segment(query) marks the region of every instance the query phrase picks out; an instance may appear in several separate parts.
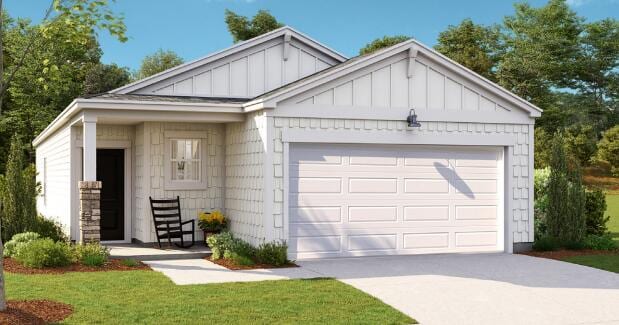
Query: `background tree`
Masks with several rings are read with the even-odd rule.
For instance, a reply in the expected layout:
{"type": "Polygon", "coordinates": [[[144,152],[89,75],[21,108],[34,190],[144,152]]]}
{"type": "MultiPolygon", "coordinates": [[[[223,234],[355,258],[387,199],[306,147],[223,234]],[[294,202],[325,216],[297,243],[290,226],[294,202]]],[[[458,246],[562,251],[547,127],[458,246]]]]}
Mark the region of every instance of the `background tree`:
{"type": "Polygon", "coordinates": [[[228,27],[228,29],[233,38],[234,43],[247,40],[284,26],[279,21],[266,10],[259,10],[252,19],[235,13],[233,11],[226,9],[225,12],[225,21],[228,27]]]}
{"type": "Polygon", "coordinates": [[[160,49],[154,53],[145,57],[142,61],[141,65],[137,72],[134,75],[134,80],[142,79],[182,64],[184,61],[180,56],[173,51],[160,49]]]}
{"type": "Polygon", "coordinates": [[[122,86],[130,82],[131,78],[130,71],[126,68],[117,66],[116,64],[107,64],[97,63],[86,72],[82,88],[82,95],[88,95],[97,94],[106,92],[122,86]]]}
{"type": "Polygon", "coordinates": [[[495,73],[497,66],[500,60],[502,52],[500,38],[501,34],[498,26],[494,26],[488,27],[480,25],[474,24],[471,19],[466,19],[456,26],[450,25],[447,30],[440,33],[438,37],[438,43],[435,47],[436,50],[477,73],[491,80],[496,81],[495,73]]]}
{"type": "Polygon", "coordinates": [[[619,125],[617,125],[603,133],[603,138],[599,141],[598,146],[597,159],[604,161],[610,164],[612,171],[613,175],[619,177],[619,125]]]}
{"type": "Polygon", "coordinates": [[[359,55],[364,55],[369,54],[378,50],[392,46],[408,40],[412,37],[401,35],[396,35],[394,36],[385,36],[381,38],[376,39],[369,43],[359,50],[359,55]]]}
{"type": "MultiPolygon", "coordinates": [[[[60,88],[64,87],[71,89],[69,85],[60,83],[63,72],[63,65],[71,65],[70,61],[62,61],[60,65],[55,63],[56,57],[48,54],[58,48],[70,51],[92,42],[96,38],[98,30],[105,30],[123,42],[127,40],[125,33],[126,29],[122,16],[114,14],[109,7],[107,0],[52,0],[40,24],[30,26],[29,22],[20,19],[15,25],[8,25],[12,22],[2,10],[2,1],[0,0],[0,114],[4,114],[8,103],[12,106],[5,115],[0,115],[0,143],[6,146],[8,133],[19,140],[21,135],[6,129],[11,125],[10,119],[20,124],[18,131],[29,130],[24,139],[30,143],[34,134],[32,130],[37,123],[29,123],[24,120],[28,118],[48,124],[56,114],[51,114],[44,108],[40,115],[31,114],[40,107],[25,106],[28,93],[22,90],[25,84],[15,86],[14,82],[23,71],[27,61],[36,60],[41,64],[37,73],[28,80],[30,84],[49,90],[51,84],[60,84],[60,88]],[[12,30],[14,38],[13,43],[9,42],[12,30]],[[10,50],[9,43],[14,45],[16,50],[10,50]]],[[[2,261],[2,242],[0,238],[0,311],[4,311],[6,307],[2,261]]],[[[52,99],[59,97],[59,92],[48,91],[52,99]]],[[[45,108],[59,111],[70,102],[66,102],[59,108],[45,108]]],[[[34,181],[34,172],[31,176],[31,181],[34,181]]],[[[74,79],[79,76],[69,76],[74,79]]],[[[26,190],[29,183],[24,185],[26,190]]]]}

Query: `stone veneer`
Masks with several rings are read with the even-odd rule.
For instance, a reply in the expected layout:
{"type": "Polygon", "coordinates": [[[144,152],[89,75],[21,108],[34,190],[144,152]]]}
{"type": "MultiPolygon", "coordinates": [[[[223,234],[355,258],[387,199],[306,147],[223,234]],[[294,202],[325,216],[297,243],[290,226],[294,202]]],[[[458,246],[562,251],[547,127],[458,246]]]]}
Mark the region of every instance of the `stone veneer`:
{"type": "Polygon", "coordinates": [[[79,228],[80,230],[80,243],[100,242],[100,219],[101,215],[100,208],[100,194],[102,186],[102,182],[98,181],[79,181],[79,188],[80,210],[79,228]]]}

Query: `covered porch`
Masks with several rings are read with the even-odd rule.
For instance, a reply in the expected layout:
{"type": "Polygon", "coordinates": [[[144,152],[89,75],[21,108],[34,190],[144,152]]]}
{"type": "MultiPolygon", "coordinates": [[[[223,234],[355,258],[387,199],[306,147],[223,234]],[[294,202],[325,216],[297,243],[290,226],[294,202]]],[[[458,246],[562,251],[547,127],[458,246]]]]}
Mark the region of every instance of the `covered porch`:
{"type": "MultiPolygon", "coordinates": [[[[199,243],[195,249],[182,253],[178,250],[171,250],[155,252],[152,243],[156,241],[149,202],[149,198],[173,198],[180,197],[183,220],[196,219],[199,212],[224,208],[225,123],[237,123],[245,120],[240,99],[224,99],[180,97],[167,97],[140,95],[123,95],[106,94],[90,98],[78,99],[57,119],[65,119],[70,131],[71,185],[70,201],[71,217],[70,233],[71,239],[79,242],[100,241],[113,246],[111,254],[141,259],[150,257],[155,259],[179,256],[185,254],[205,256],[211,252],[199,243]],[[131,243],[138,244],[134,246],[125,245],[131,243]]],[[[196,225],[195,238],[199,242],[203,239],[202,233],[196,225]]]]}

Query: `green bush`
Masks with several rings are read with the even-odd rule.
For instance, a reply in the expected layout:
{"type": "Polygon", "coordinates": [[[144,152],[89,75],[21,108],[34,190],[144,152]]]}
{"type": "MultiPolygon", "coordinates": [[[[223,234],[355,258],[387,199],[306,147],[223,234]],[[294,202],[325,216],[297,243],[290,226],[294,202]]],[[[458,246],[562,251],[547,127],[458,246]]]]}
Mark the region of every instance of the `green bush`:
{"type": "Polygon", "coordinates": [[[207,242],[210,248],[212,253],[211,257],[213,260],[217,260],[223,258],[225,251],[231,247],[233,239],[232,234],[228,232],[221,232],[223,233],[216,234],[208,237],[207,242]]]}
{"type": "Polygon", "coordinates": [[[33,164],[28,164],[25,159],[24,152],[25,146],[19,138],[15,136],[11,139],[11,145],[4,175],[0,175],[0,198],[1,206],[0,215],[2,227],[1,232],[2,240],[7,241],[16,234],[32,230],[37,214],[36,207],[36,200],[40,190],[40,186],[36,181],[36,170],[33,164]]]}
{"type": "Polygon", "coordinates": [[[591,125],[576,125],[575,126],[571,126],[565,129],[564,137],[566,144],[568,153],[573,157],[577,159],[581,166],[588,166],[595,154],[597,149],[597,134],[591,125]]]}
{"type": "Polygon", "coordinates": [[[236,238],[234,238],[229,248],[228,249],[229,252],[242,256],[249,257],[249,258],[254,257],[256,253],[256,249],[253,246],[246,242],[240,239],[236,238]]]}
{"type": "Polygon", "coordinates": [[[550,176],[550,168],[546,167],[541,169],[535,169],[534,174],[534,193],[535,197],[534,206],[535,219],[534,217],[535,235],[536,239],[543,237],[547,233],[546,216],[548,205],[548,183],[550,176]]]}
{"type": "Polygon", "coordinates": [[[37,239],[27,243],[20,248],[15,258],[25,266],[33,268],[54,267],[66,266],[70,264],[73,256],[71,247],[67,243],[61,242],[55,242],[51,239],[46,238],[42,239],[37,239]]]}
{"type": "Polygon", "coordinates": [[[281,266],[286,264],[290,261],[287,258],[287,253],[288,247],[286,242],[271,242],[269,243],[264,243],[259,246],[256,252],[256,258],[259,263],[268,264],[276,266],[281,266]]]}
{"type": "Polygon", "coordinates": [[[533,244],[533,250],[538,251],[553,251],[559,249],[561,245],[560,245],[558,240],[552,237],[548,236],[543,236],[538,239],[537,238],[533,244]]]}
{"type": "Polygon", "coordinates": [[[617,242],[615,242],[610,234],[604,234],[602,235],[588,235],[584,240],[583,244],[585,248],[599,250],[614,250],[618,248],[617,242]]]}
{"type": "Polygon", "coordinates": [[[547,235],[551,236],[557,239],[562,243],[576,243],[581,242],[585,235],[586,231],[585,206],[585,195],[580,172],[580,168],[577,162],[571,160],[568,165],[568,158],[565,152],[565,144],[562,138],[561,134],[556,134],[552,146],[552,152],[550,164],[551,169],[548,184],[548,204],[545,219],[547,230],[547,235]]]}
{"type": "Polygon", "coordinates": [[[25,244],[40,238],[41,237],[38,233],[32,232],[26,232],[24,233],[15,234],[4,246],[4,250],[3,253],[4,257],[11,257],[17,255],[17,253],[21,248],[25,244]]]}
{"type": "Polygon", "coordinates": [[[76,260],[85,265],[90,266],[102,266],[108,261],[109,255],[109,251],[106,247],[101,245],[97,243],[91,243],[87,244],[81,244],[74,246],[74,256],[76,260]]]}
{"type": "Polygon", "coordinates": [[[235,264],[247,266],[248,265],[254,265],[255,263],[251,257],[243,255],[241,255],[235,252],[231,252],[227,251],[225,255],[227,259],[233,260],[235,264]]]}
{"type": "Polygon", "coordinates": [[[49,238],[55,241],[62,241],[66,242],[68,239],[64,231],[61,223],[55,219],[47,218],[42,215],[38,215],[35,219],[34,224],[31,230],[41,235],[41,237],[49,238]]]}
{"type": "Polygon", "coordinates": [[[606,225],[610,218],[610,217],[604,215],[607,207],[605,194],[602,190],[585,191],[585,200],[586,230],[587,234],[597,235],[600,236],[605,234],[608,230],[606,225]]]}
{"type": "Polygon", "coordinates": [[[611,171],[615,176],[619,176],[619,125],[616,125],[603,133],[602,139],[598,142],[597,147],[598,150],[597,155],[597,159],[603,161],[608,162],[611,167],[611,171]]]}
{"type": "Polygon", "coordinates": [[[140,263],[136,260],[132,258],[126,258],[128,259],[123,259],[121,260],[121,264],[128,267],[137,267],[139,264],[140,263]]]}

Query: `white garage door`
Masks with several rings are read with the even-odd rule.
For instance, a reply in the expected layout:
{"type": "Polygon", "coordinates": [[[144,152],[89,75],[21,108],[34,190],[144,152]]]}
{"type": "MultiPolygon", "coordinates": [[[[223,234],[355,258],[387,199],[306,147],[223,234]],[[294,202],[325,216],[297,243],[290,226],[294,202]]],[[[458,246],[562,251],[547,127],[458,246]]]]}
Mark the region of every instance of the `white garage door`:
{"type": "Polygon", "coordinates": [[[293,258],[310,258],[372,255],[494,251],[503,251],[502,160],[502,149],[493,147],[403,146],[368,145],[296,144],[291,146],[289,165],[289,205],[290,253],[293,258]]]}

